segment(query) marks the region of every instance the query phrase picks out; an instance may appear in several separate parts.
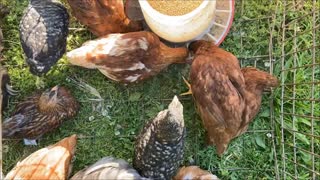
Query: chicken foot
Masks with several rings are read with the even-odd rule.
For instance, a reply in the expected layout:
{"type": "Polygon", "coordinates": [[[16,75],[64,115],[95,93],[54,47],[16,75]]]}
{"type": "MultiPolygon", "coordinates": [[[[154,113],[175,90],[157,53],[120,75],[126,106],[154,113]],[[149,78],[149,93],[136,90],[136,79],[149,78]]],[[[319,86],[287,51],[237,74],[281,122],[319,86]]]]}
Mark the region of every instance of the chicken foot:
{"type": "Polygon", "coordinates": [[[182,75],[182,77],[185,83],[188,87],[188,91],[184,93],[180,94],[180,96],[188,95],[192,94],[191,85],[182,75]]]}

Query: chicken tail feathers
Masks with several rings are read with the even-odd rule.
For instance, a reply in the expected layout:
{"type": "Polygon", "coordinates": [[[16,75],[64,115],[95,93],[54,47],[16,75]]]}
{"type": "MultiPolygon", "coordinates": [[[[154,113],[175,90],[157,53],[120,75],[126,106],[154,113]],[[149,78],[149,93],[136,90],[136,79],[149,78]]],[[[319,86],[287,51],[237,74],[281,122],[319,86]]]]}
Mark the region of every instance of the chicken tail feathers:
{"type": "Polygon", "coordinates": [[[25,121],[24,120],[25,116],[21,114],[18,114],[6,119],[3,123],[2,128],[2,134],[3,138],[10,138],[14,136],[17,132],[19,132],[21,126],[22,127],[25,121]]]}

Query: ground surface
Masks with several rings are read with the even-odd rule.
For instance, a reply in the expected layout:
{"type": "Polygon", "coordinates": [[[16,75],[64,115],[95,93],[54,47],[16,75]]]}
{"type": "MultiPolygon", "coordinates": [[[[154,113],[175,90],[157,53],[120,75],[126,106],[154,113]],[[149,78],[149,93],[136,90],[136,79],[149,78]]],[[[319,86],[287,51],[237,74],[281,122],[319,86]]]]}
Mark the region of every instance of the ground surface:
{"type": "MultiPolygon", "coordinates": [[[[172,65],[166,70],[157,76],[143,83],[126,87],[108,80],[98,70],[91,70],[70,66],[64,56],[45,77],[45,84],[46,88],[59,84],[68,87],[81,104],[80,111],[76,117],[66,122],[58,129],[46,135],[41,139],[39,147],[25,147],[20,140],[4,140],[3,152],[3,170],[5,174],[20,160],[36,150],[75,133],[79,135],[75,161],[72,174],[104,156],[112,156],[132,162],[134,142],[136,136],[145,122],[156,115],[159,111],[165,109],[174,96],[187,90],[182,80],[182,76],[188,77],[189,65],[172,65]],[[95,88],[101,95],[104,100],[101,108],[97,108],[98,103],[89,100],[95,97],[79,88],[68,79],[74,76],[81,79],[95,88]]],[[[297,118],[290,115],[284,115],[280,112],[292,113],[293,107],[297,107],[294,113],[309,116],[320,117],[320,101],[299,101],[281,100],[281,91],[287,97],[292,97],[294,91],[297,98],[310,98],[319,99],[320,84],[315,82],[313,93],[310,84],[297,86],[294,90],[292,86],[280,86],[271,97],[269,93],[264,95],[261,111],[249,128],[249,132],[234,140],[222,158],[217,157],[214,147],[204,147],[204,132],[191,97],[179,97],[184,107],[184,115],[188,133],[186,146],[185,165],[194,164],[213,172],[223,179],[274,179],[277,174],[277,166],[282,177],[284,171],[290,174],[295,174],[302,179],[309,179],[312,175],[304,167],[295,172],[295,164],[288,160],[284,170],[281,141],[281,126],[316,135],[313,139],[306,135],[284,131],[286,143],[285,147],[286,157],[291,160],[294,158],[310,170],[314,161],[315,171],[320,172],[320,160],[318,155],[313,160],[311,154],[299,150],[294,157],[293,144],[309,151],[313,140],[313,152],[320,152],[319,142],[320,130],[319,118],[313,121],[309,118],[297,118]],[[276,135],[275,139],[271,138],[272,132],[276,135]]],[[[256,66],[267,71],[272,71],[283,83],[303,82],[320,81],[319,58],[314,59],[314,70],[310,67],[296,70],[295,76],[291,70],[287,72],[281,71],[281,67],[288,68],[312,64],[312,50],[295,53],[299,59],[295,61],[293,55],[288,55],[286,60],[281,62],[281,49],[282,27],[284,4],[279,1],[276,16],[272,17],[276,10],[277,1],[264,1],[263,3],[254,1],[237,1],[234,23],[229,34],[221,46],[240,58],[242,66],[256,66]],[[269,49],[270,34],[272,30],[273,47],[269,49]],[[270,66],[270,53],[272,53],[271,59],[274,60],[274,66],[270,66]]],[[[6,17],[3,29],[5,38],[4,65],[8,67],[14,89],[19,90],[19,95],[10,99],[10,106],[3,116],[8,117],[17,103],[36,89],[35,82],[36,78],[29,73],[19,41],[18,26],[23,10],[27,5],[27,0],[12,1],[6,0],[12,12],[6,17]]],[[[298,20],[299,32],[309,31],[298,38],[298,49],[312,46],[312,14],[308,13],[312,10],[312,5],[309,1],[296,13],[288,13],[288,22],[296,17],[305,16],[302,20],[298,20]]],[[[68,40],[68,51],[78,47],[87,40],[96,38],[72,18],[71,28],[68,40]]],[[[286,30],[288,42],[285,46],[285,52],[293,52],[293,31],[290,27],[286,30]]],[[[316,27],[318,46],[319,44],[319,26],[316,27]]],[[[319,25],[319,15],[316,16],[317,24],[319,25]]],[[[319,9],[319,0],[316,5],[319,9]]],[[[316,56],[320,57],[318,50],[316,56]]]]}

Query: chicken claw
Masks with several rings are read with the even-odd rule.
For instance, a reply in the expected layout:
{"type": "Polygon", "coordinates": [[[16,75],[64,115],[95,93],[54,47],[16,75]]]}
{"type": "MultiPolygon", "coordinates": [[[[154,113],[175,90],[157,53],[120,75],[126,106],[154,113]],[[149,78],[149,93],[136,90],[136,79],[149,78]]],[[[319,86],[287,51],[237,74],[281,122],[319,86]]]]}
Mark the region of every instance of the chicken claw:
{"type": "Polygon", "coordinates": [[[189,90],[186,92],[179,95],[181,96],[188,95],[192,94],[191,85],[182,75],[182,77],[185,83],[188,87],[189,90]]]}
{"type": "Polygon", "coordinates": [[[4,85],[6,86],[6,89],[8,93],[12,96],[14,96],[18,94],[20,92],[13,89],[12,88],[9,84],[4,85]]]}

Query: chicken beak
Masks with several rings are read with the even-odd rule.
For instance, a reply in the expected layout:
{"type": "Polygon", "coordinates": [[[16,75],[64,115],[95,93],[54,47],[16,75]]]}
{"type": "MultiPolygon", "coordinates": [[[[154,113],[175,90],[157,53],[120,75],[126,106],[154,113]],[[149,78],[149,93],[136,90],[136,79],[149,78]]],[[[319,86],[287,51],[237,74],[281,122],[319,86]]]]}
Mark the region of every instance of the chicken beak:
{"type": "Polygon", "coordinates": [[[59,89],[59,85],[54,86],[51,90],[52,91],[57,91],[59,89]]]}
{"type": "Polygon", "coordinates": [[[57,97],[58,92],[59,88],[58,84],[57,86],[55,86],[50,90],[49,97],[50,99],[54,99],[54,101],[57,97]]]}

